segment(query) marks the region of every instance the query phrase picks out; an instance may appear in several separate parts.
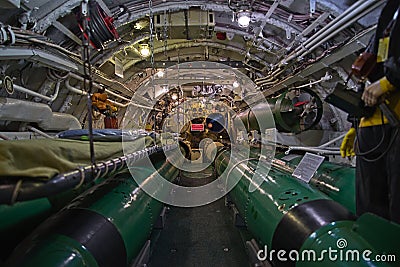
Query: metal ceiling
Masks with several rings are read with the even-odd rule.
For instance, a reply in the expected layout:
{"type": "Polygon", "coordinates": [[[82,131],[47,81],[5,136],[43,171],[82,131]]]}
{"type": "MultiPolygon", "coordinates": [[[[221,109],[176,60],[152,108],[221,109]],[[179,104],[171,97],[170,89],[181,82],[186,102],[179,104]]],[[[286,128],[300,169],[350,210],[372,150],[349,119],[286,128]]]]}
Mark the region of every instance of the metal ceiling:
{"type": "MultiPolygon", "coordinates": [[[[189,1],[185,0],[124,1],[96,0],[110,16],[115,16],[115,22],[120,38],[106,42],[102,50],[91,49],[91,60],[93,67],[95,81],[99,84],[104,84],[116,95],[114,101],[118,101],[118,96],[129,99],[135,91],[151,77],[151,68],[159,68],[189,61],[209,61],[224,62],[231,66],[237,61],[239,70],[254,80],[267,97],[294,86],[321,78],[328,71],[334,80],[340,79],[359,50],[365,47],[374,25],[383,1],[374,0],[350,1],[311,1],[307,0],[243,1],[251,8],[251,19],[249,27],[241,28],[233,18],[236,12],[230,8],[228,0],[189,1]],[[198,13],[212,11],[215,20],[212,26],[212,36],[207,37],[194,35],[189,38],[172,39],[174,35],[178,36],[184,23],[172,18],[183,17],[193,11],[198,13]],[[155,34],[157,28],[150,28],[149,14],[158,15],[169,18],[167,28],[169,37],[162,32],[164,28],[163,21],[159,22],[159,36],[150,37],[151,30],[155,34]],[[143,43],[147,44],[153,39],[154,64],[150,58],[142,57],[138,51],[138,46],[143,43]],[[123,75],[116,75],[116,63],[119,70],[123,75]],[[216,33],[221,33],[227,37],[221,38],[216,33]]],[[[47,68],[70,72],[82,77],[81,46],[81,33],[77,21],[81,0],[56,0],[50,1],[40,0],[20,1],[0,0],[0,20],[5,25],[9,25],[16,37],[15,43],[2,45],[0,52],[3,72],[8,75],[19,73],[15,79],[15,83],[22,86],[30,69],[45,73],[47,68]]],[[[84,118],[82,95],[70,95],[81,90],[81,80],[73,76],[68,79],[68,86],[63,84],[58,99],[51,105],[54,110],[65,110],[84,118]],[[81,108],[66,109],[69,104],[81,108]]],[[[41,82],[39,77],[31,78],[29,88],[36,93],[42,91],[44,75],[41,82]]],[[[201,25],[192,22],[189,17],[186,27],[202,32],[201,25]]],[[[33,99],[19,93],[15,98],[33,99]]],[[[0,96],[8,96],[3,90],[0,96]]]]}

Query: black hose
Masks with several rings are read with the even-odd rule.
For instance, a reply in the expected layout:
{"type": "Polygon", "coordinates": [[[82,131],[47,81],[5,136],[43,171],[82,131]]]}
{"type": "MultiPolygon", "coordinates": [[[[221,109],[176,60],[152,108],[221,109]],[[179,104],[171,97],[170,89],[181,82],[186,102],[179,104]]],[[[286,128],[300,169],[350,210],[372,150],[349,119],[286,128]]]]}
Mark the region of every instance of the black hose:
{"type": "Polygon", "coordinates": [[[91,15],[91,29],[92,27],[91,36],[91,41],[95,44],[96,48],[102,48],[103,46],[102,44],[107,41],[110,40],[114,39],[115,37],[113,33],[108,27],[106,24],[105,18],[105,14],[97,3],[94,3],[91,7],[92,10],[91,15]]]}

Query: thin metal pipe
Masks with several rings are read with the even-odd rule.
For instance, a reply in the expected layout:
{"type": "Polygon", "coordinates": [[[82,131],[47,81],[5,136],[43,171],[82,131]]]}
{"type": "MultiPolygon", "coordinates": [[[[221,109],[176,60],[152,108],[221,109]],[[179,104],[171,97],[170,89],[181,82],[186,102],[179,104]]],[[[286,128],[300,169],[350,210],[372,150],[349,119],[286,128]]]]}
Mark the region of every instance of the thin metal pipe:
{"type": "Polygon", "coordinates": [[[319,154],[328,155],[340,155],[340,151],[339,149],[335,150],[331,150],[323,149],[316,147],[306,147],[294,146],[290,146],[286,152],[285,153],[287,156],[293,150],[300,151],[311,152],[319,154]]]}
{"type": "Polygon", "coordinates": [[[299,56],[300,59],[303,58],[318,47],[323,43],[330,39],[346,28],[353,24],[355,22],[362,17],[366,15],[384,3],[383,0],[382,2],[378,2],[374,5],[362,12],[358,14],[353,17],[346,23],[338,28],[320,41],[313,46],[311,47],[306,47],[306,49],[304,49],[304,53],[299,56]]]}
{"type": "Polygon", "coordinates": [[[350,25],[347,22],[362,12],[375,2],[379,3],[379,5],[383,3],[375,0],[370,0],[368,1],[359,1],[353,5],[341,15],[332,21],[315,34],[301,46],[300,46],[292,53],[286,59],[282,60],[279,65],[283,65],[284,63],[292,60],[297,57],[301,54],[305,52],[311,51],[310,47],[315,46],[316,42],[318,47],[322,43],[327,40],[327,34],[329,38],[335,35],[343,29],[342,24],[350,25]],[[340,20],[336,19],[340,17],[340,20]]]}
{"type": "Polygon", "coordinates": [[[14,83],[13,87],[15,90],[33,96],[40,98],[49,102],[51,101],[51,98],[43,95],[41,94],[26,88],[15,84],[14,83]]]}
{"type": "Polygon", "coordinates": [[[347,133],[343,134],[331,140],[330,141],[323,144],[317,147],[320,148],[325,148],[330,145],[344,138],[346,134],[347,133]]]}
{"type": "Polygon", "coordinates": [[[4,140],[10,140],[8,137],[2,134],[0,134],[0,138],[4,140]]]}
{"type": "Polygon", "coordinates": [[[307,47],[312,43],[322,38],[327,34],[343,23],[348,19],[355,15],[354,13],[360,12],[366,8],[370,5],[377,0],[371,0],[367,1],[363,0],[359,0],[358,2],[353,4],[337,17],[330,22],[325,26],[317,33],[312,36],[308,39],[300,46],[296,48],[296,52],[305,47],[307,47]]]}
{"type": "Polygon", "coordinates": [[[82,95],[87,95],[87,92],[83,91],[85,90],[79,89],[78,89],[70,85],[70,78],[69,78],[65,81],[65,85],[68,90],[74,93],[76,93],[82,95]]]}
{"type": "Polygon", "coordinates": [[[34,132],[46,138],[54,139],[56,137],[51,136],[36,128],[31,126],[27,126],[26,128],[33,132],[34,132]]]}
{"type": "MultiPolygon", "coordinates": [[[[158,111],[162,111],[163,110],[153,108],[146,106],[134,103],[127,99],[128,103],[124,104],[121,103],[113,100],[107,100],[110,102],[119,107],[124,108],[125,108],[130,105],[142,108],[147,109],[158,111]]],[[[72,92],[75,93],[82,95],[87,95],[87,91],[86,93],[85,91],[74,87],[70,85],[70,79],[68,78],[65,83],[67,89],[72,92]]],[[[112,93],[112,95],[117,95],[114,93],[112,93]]],[[[107,92],[110,92],[108,89],[107,92]]],[[[122,97],[121,95],[120,98],[122,97]]],[[[124,99],[126,99],[125,97],[124,99]]]]}
{"type": "MultiPolygon", "coordinates": [[[[96,75],[102,79],[103,79],[108,82],[114,85],[117,84],[121,86],[124,90],[128,92],[132,92],[133,94],[132,90],[125,85],[116,80],[110,79],[103,76],[97,73],[93,73],[96,75]]],[[[82,81],[83,81],[83,77],[80,76],[73,73],[70,73],[70,76],[75,79],[82,81]]],[[[95,83],[93,83],[94,86],[98,88],[102,88],[99,84],[95,83]]]]}
{"type": "MultiPolygon", "coordinates": [[[[54,94],[50,97],[46,96],[34,91],[18,85],[14,84],[13,87],[15,90],[33,96],[40,98],[49,102],[53,102],[58,96],[61,81],[58,81],[56,84],[55,90],[54,94]]],[[[2,85],[2,81],[0,81],[0,86],[2,85]]]]}

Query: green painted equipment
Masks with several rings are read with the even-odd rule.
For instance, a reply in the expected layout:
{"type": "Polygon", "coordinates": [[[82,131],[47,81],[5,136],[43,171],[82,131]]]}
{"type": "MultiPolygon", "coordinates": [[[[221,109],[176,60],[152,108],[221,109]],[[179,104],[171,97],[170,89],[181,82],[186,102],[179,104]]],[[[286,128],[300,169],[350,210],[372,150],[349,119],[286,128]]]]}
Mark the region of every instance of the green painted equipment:
{"type": "Polygon", "coordinates": [[[240,180],[230,193],[232,200],[236,205],[239,212],[243,217],[247,227],[257,239],[261,245],[265,245],[276,252],[282,250],[281,257],[269,254],[273,262],[279,266],[391,266],[390,263],[368,261],[368,259],[362,258],[358,261],[346,261],[346,259],[333,261],[328,255],[324,258],[323,250],[336,249],[337,253],[350,254],[354,251],[346,252],[351,249],[362,252],[370,249],[373,253],[392,254],[400,257],[400,249],[395,243],[389,244],[384,236],[390,235],[392,241],[400,237],[400,227],[382,219],[381,225],[388,226],[377,230],[373,223],[366,225],[364,220],[358,219],[345,208],[308,184],[292,177],[287,173],[273,168],[268,173],[268,168],[260,164],[257,175],[261,175],[265,181],[258,189],[250,193],[248,189],[257,168],[257,160],[237,161],[235,155],[241,151],[220,151],[215,162],[217,173],[221,175],[227,175],[228,182],[240,180]],[[300,255],[310,253],[308,249],[316,252],[317,259],[306,259],[296,258],[296,253],[300,255]],[[368,226],[371,231],[379,231],[383,234],[371,236],[365,233],[368,226]],[[348,243],[348,247],[339,247],[340,242],[344,240],[348,243]],[[288,254],[293,251],[291,258],[288,254]],[[363,227],[365,231],[358,231],[363,227]],[[297,262],[290,259],[299,259],[297,262]],[[281,261],[285,257],[287,261],[281,261]]]}
{"type": "MultiPolygon", "coordinates": [[[[46,198],[41,198],[33,200],[18,202],[12,205],[4,204],[0,204],[0,235],[3,242],[8,245],[0,251],[0,259],[5,260],[11,253],[14,248],[41,223],[51,215],[63,208],[68,203],[76,197],[94,185],[94,183],[83,184],[80,188],[70,190],[57,195],[46,198]]],[[[97,184],[105,180],[102,178],[96,180],[96,185],[97,184]]]]}
{"type": "Polygon", "coordinates": [[[4,260],[11,252],[14,247],[39,224],[52,214],[52,205],[47,198],[43,198],[39,199],[17,203],[13,205],[0,205],[0,234],[2,241],[6,245],[0,252],[0,258],[4,260]]]}
{"type": "MultiPolygon", "coordinates": [[[[99,267],[104,266],[127,266],[136,256],[149,236],[162,208],[162,204],[141,190],[129,173],[124,173],[88,190],[61,211],[48,219],[18,246],[4,266],[38,266],[47,267],[66,266],[70,267],[81,266],[99,267]]],[[[132,170],[136,175],[150,179],[155,172],[159,173],[171,181],[178,175],[178,170],[165,160],[165,156],[161,153],[155,153],[149,157],[154,164],[155,170],[141,168],[139,161],[132,170]]]]}
{"type": "MultiPolygon", "coordinates": [[[[345,207],[354,214],[356,210],[355,199],[355,168],[345,165],[324,161],[320,166],[310,181],[310,185],[324,193],[332,199],[345,207]]],[[[291,175],[299,163],[303,156],[293,157],[286,161],[283,153],[282,153],[276,155],[276,159],[282,159],[278,162],[274,160],[272,167],[291,175]]]]}
{"type": "MultiPolygon", "coordinates": [[[[287,132],[298,133],[309,129],[318,124],[322,116],[323,109],[321,100],[317,94],[311,90],[307,89],[303,89],[297,95],[293,94],[293,91],[288,91],[281,94],[279,96],[267,99],[267,103],[261,103],[256,105],[237,115],[237,118],[240,118],[246,128],[247,131],[257,130],[261,133],[264,133],[265,129],[260,129],[260,126],[258,122],[262,122],[264,127],[270,125],[268,128],[272,128],[274,123],[279,132],[287,132]],[[270,119],[271,115],[269,111],[272,111],[274,122],[270,119]]],[[[240,128],[238,123],[236,121],[236,128],[240,128]]]]}
{"type": "MultiPolygon", "coordinates": [[[[1,220],[0,227],[0,236],[6,245],[4,249],[0,250],[0,261],[4,261],[10,254],[15,247],[42,222],[52,214],[60,210],[68,203],[79,195],[95,185],[102,183],[111,173],[124,167],[126,161],[132,162],[142,158],[153,152],[156,148],[155,146],[135,151],[138,138],[128,144],[128,150],[133,153],[126,153],[124,156],[97,163],[95,169],[90,165],[60,173],[48,180],[41,177],[32,177],[28,176],[9,178],[4,179],[1,185],[0,216],[1,220]],[[92,170],[96,170],[96,176],[92,175],[92,170]]],[[[120,155],[123,151],[118,152],[118,148],[122,145],[115,143],[103,143],[99,142],[97,146],[105,148],[113,147],[111,155],[120,155]]],[[[49,169],[63,170],[55,162],[49,161],[49,169]]],[[[66,148],[69,146],[63,147],[64,141],[61,141],[59,151],[68,151],[73,154],[75,154],[66,148]]],[[[26,169],[33,170],[42,166],[27,164],[26,169]]],[[[150,144],[154,141],[148,137],[142,137],[146,144],[150,144]]],[[[76,148],[71,151],[80,151],[76,148]]],[[[80,148],[83,143],[78,143],[80,148]]],[[[104,153],[102,157],[108,153],[104,153]]],[[[26,168],[21,166],[22,169],[26,168]]]]}

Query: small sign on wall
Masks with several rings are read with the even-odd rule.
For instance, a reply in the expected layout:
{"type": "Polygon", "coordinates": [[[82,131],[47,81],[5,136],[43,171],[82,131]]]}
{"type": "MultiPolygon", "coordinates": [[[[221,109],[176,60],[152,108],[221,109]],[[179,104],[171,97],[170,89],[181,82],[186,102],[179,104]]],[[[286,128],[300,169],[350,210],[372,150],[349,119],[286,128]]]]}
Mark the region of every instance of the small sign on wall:
{"type": "Polygon", "coordinates": [[[204,124],[191,124],[191,131],[204,131],[204,124]]]}

